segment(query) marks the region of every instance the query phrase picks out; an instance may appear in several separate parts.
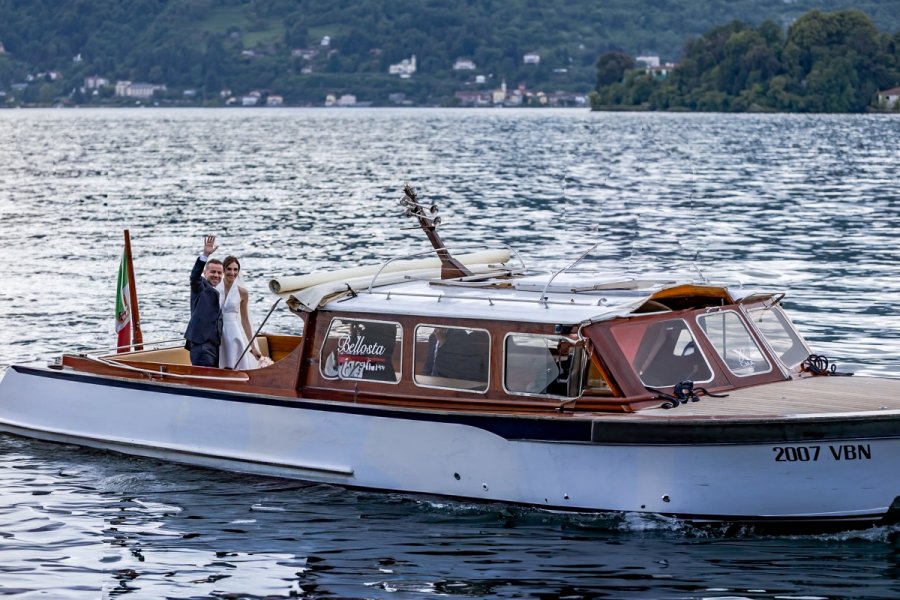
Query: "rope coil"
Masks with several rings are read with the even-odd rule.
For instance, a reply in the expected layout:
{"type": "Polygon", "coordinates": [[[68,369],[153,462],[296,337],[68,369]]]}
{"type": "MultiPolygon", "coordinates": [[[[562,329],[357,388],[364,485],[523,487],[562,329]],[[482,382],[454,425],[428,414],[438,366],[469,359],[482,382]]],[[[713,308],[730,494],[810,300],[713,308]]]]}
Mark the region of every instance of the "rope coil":
{"type": "Polygon", "coordinates": [[[830,362],[829,358],[823,355],[811,354],[801,363],[801,369],[808,372],[815,376],[852,376],[853,373],[838,372],[836,363],[830,362]]]}

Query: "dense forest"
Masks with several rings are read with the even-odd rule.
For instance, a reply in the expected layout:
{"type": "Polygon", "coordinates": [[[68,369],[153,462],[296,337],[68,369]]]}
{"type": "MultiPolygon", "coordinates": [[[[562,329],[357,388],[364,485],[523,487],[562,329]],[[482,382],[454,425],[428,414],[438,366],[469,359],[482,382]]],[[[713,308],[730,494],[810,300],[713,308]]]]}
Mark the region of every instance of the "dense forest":
{"type": "MultiPolygon", "coordinates": [[[[354,94],[361,100],[383,105],[401,99],[418,105],[451,103],[458,90],[495,89],[505,80],[512,87],[585,93],[595,86],[597,57],[611,50],[629,55],[653,54],[669,61],[681,60],[685,40],[699,37],[716,26],[738,20],[758,28],[766,18],[782,29],[811,9],[833,10],[845,6],[844,0],[485,0],[331,0],[105,0],[0,0],[0,105],[37,105],[118,102],[112,87],[118,79],[159,85],[152,100],[161,103],[222,104],[224,89],[238,96],[257,90],[282,96],[286,104],[321,104],[327,94],[354,94]],[[390,66],[416,55],[416,71],[406,78],[389,73],[390,66]],[[99,76],[112,84],[84,90],[87,76],[99,76]],[[469,59],[474,69],[453,70],[457,59],[469,59]],[[528,52],[540,57],[539,62],[523,60],[528,52]]],[[[882,31],[900,31],[898,0],[857,0],[854,5],[867,13],[882,31]]]]}
{"type": "Polygon", "coordinates": [[[597,86],[590,99],[593,109],[728,111],[854,112],[890,108],[878,105],[877,92],[900,85],[900,34],[881,33],[864,13],[852,10],[829,13],[812,11],[800,17],[785,31],[769,20],[754,28],[737,21],[713,29],[701,37],[689,41],[677,66],[671,69],[649,69],[637,64],[631,56],[620,52],[602,54],[597,63],[597,86]]]}

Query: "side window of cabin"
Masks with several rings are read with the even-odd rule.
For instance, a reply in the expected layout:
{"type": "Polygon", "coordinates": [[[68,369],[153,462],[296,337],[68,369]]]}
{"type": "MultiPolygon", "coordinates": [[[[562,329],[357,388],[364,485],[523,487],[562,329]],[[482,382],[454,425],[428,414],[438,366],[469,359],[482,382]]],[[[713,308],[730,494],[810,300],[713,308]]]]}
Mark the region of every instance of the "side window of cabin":
{"type": "Polygon", "coordinates": [[[810,353],[805,343],[780,307],[750,308],[749,314],[753,323],[763,336],[783,363],[789,368],[797,366],[807,358],[810,353]]]}
{"type": "Polygon", "coordinates": [[[323,344],[320,359],[320,368],[322,376],[328,379],[374,381],[396,383],[400,380],[402,348],[402,326],[398,323],[363,320],[335,318],[331,323],[323,344]]]}
{"type": "Polygon", "coordinates": [[[760,348],[737,313],[731,310],[727,310],[698,316],[697,321],[723,361],[731,372],[738,376],[744,377],[771,371],[771,366],[760,348]]]}
{"type": "Polygon", "coordinates": [[[486,391],[488,387],[490,356],[490,337],[488,332],[484,330],[450,327],[418,326],[415,331],[414,368],[414,380],[417,385],[428,387],[446,388],[480,392],[486,391]]]}
{"type": "Polygon", "coordinates": [[[645,386],[656,387],[672,386],[682,381],[707,382],[712,380],[713,373],[695,340],[686,322],[682,319],[638,320],[611,327],[610,330],[623,353],[645,386]]]}
{"type": "Polygon", "coordinates": [[[507,336],[504,346],[504,385],[507,392],[514,393],[573,397],[581,395],[586,361],[584,351],[575,345],[571,339],[558,336],[514,334],[507,336]]]}

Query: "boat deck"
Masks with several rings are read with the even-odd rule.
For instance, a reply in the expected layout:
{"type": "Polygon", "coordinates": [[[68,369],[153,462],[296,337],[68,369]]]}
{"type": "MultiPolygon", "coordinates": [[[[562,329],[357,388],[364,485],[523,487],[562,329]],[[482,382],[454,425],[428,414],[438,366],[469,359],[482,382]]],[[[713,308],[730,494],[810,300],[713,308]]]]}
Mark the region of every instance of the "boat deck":
{"type": "Polygon", "coordinates": [[[693,402],[670,409],[656,408],[640,410],[624,417],[648,417],[689,418],[704,417],[717,418],[754,418],[872,413],[873,412],[888,413],[900,410],[900,380],[882,378],[829,376],[787,381],[740,389],[729,392],[727,397],[721,398],[702,396],[700,402],[693,402]]]}

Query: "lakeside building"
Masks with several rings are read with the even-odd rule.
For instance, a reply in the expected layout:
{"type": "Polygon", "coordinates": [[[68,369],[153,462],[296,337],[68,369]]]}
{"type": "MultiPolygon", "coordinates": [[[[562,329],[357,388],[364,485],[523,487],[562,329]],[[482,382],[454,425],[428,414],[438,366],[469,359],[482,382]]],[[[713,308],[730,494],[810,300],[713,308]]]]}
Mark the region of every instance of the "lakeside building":
{"type": "Polygon", "coordinates": [[[530,52],[523,55],[523,64],[529,64],[536,65],[540,64],[541,58],[539,54],[534,52],[530,52]]]}
{"type": "Polygon", "coordinates": [[[115,91],[115,95],[119,97],[123,97],[143,99],[147,99],[152,97],[156,91],[167,91],[166,84],[153,84],[141,82],[133,82],[125,80],[116,81],[115,91]]]}
{"type": "Polygon", "coordinates": [[[495,105],[502,105],[506,101],[507,93],[507,85],[505,80],[506,79],[502,80],[500,88],[496,89],[492,92],[492,103],[495,105]]]}
{"type": "Polygon", "coordinates": [[[457,58],[452,68],[455,71],[470,70],[474,70],[477,68],[475,63],[472,60],[464,58],[457,58]]]}
{"type": "Polygon", "coordinates": [[[508,90],[504,79],[499,88],[491,91],[481,90],[462,90],[453,93],[460,106],[469,106],[478,107],[493,106],[516,107],[527,106],[538,107],[542,106],[553,107],[583,107],[587,105],[587,97],[582,94],[558,91],[551,93],[528,91],[525,85],[521,84],[513,90],[508,90]]]}
{"type": "Polygon", "coordinates": [[[475,90],[464,90],[455,92],[454,97],[459,100],[460,105],[465,106],[490,106],[492,103],[492,94],[488,92],[475,90]]]}
{"type": "Polygon", "coordinates": [[[635,62],[640,66],[646,68],[660,67],[660,57],[655,55],[644,55],[635,57],[635,62]]]}
{"type": "Polygon", "coordinates": [[[358,106],[357,97],[352,94],[342,94],[339,98],[334,94],[327,94],[325,101],[325,107],[351,107],[358,106]]]}
{"type": "Polygon", "coordinates": [[[395,74],[400,76],[400,78],[406,79],[411,77],[411,75],[415,73],[417,69],[416,64],[416,55],[412,55],[410,59],[404,59],[399,63],[389,65],[389,74],[395,74]]]}
{"type": "Polygon", "coordinates": [[[241,106],[256,106],[259,102],[262,96],[262,92],[255,90],[241,97],[241,106]]]}
{"type": "Polygon", "coordinates": [[[109,86],[110,84],[109,79],[95,75],[93,76],[89,76],[84,78],[84,88],[87,90],[96,90],[100,88],[109,86]]]}
{"type": "Polygon", "coordinates": [[[882,106],[886,109],[891,110],[900,107],[900,87],[895,87],[890,89],[878,92],[877,98],[879,106],[882,106]]]}
{"type": "Polygon", "coordinates": [[[318,50],[314,49],[292,49],[291,53],[292,57],[298,58],[302,58],[304,60],[311,60],[318,55],[318,50]]]}

